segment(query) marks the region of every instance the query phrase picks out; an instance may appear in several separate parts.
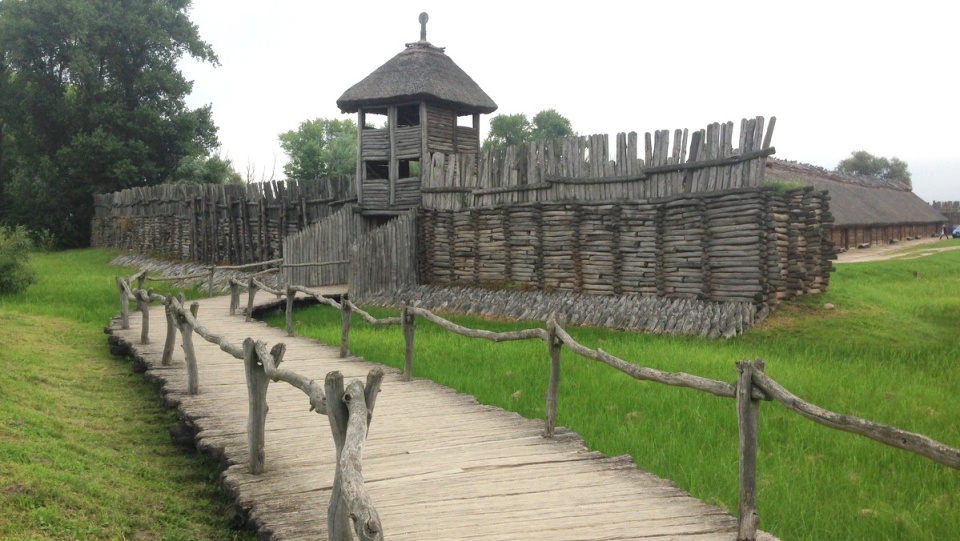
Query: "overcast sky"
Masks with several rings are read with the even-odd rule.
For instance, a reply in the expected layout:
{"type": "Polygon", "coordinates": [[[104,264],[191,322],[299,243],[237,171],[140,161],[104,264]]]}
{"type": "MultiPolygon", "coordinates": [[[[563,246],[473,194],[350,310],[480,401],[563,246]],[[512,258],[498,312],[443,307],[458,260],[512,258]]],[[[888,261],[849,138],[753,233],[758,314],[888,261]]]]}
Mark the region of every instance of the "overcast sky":
{"type": "Polygon", "coordinates": [[[960,150],[955,132],[960,125],[959,34],[948,4],[920,1],[898,3],[830,1],[791,2],[683,1],[635,2],[598,0],[573,2],[391,0],[387,2],[306,0],[194,0],[191,19],[221,59],[218,68],[185,59],[180,68],[194,84],[189,106],[212,105],[223,153],[242,173],[249,164],[260,172],[275,168],[279,179],[286,159],[276,136],[311,118],[356,118],[341,114],[335,102],[343,92],[419,38],[419,13],[429,12],[428,41],[440,47],[490,95],[500,109],[481,118],[481,137],[485,137],[490,116],[555,109],[569,119],[581,135],[684,128],[699,129],[713,122],[738,121],[745,117],[778,117],[773,140],[777,157],[832,168],[856,149],[907,161],[913,176],[914,191],[925,200],[960,200],[960,150]]]}

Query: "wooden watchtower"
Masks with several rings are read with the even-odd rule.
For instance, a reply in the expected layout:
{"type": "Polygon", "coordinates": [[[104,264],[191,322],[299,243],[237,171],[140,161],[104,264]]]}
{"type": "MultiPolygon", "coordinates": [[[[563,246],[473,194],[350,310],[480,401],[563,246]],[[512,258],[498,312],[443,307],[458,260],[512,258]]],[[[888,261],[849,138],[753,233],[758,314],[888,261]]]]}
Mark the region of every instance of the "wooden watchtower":
{"type": "Polygon", "coordinates": [[[420,205],[420,165],[428,163],[432,152],[441,152],[446,154],[477,153],[479,149],[479,114],[495,112],[497,105],[471,78],[446,55],[443,48],[432,45],[426,39],[427,14],[420,14],[421,31],[420,41],[406,44],[405,49],[345,92],[336,102],[343,113],[358,113],[357,197],[362,214],[370,216],[391,216],[420,205]],[[376,119],[373,115],[385,115],[385,126],[376,119]]]}

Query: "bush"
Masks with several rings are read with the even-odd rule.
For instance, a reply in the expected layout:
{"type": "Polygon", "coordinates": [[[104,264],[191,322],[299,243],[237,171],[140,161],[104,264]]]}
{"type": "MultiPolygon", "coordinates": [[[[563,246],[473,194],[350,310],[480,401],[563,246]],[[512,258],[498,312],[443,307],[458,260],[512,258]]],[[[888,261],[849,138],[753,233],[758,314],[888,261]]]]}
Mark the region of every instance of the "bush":
{"type": "Polygon", "coordinates": [[[0,226],[0,294],[9,294],[21,292],[37,280],[35,271],[29,264],[29,253],[33,246],[28,231],[22,226],[18,226],[14,229],[4,226],[0,226]]]}

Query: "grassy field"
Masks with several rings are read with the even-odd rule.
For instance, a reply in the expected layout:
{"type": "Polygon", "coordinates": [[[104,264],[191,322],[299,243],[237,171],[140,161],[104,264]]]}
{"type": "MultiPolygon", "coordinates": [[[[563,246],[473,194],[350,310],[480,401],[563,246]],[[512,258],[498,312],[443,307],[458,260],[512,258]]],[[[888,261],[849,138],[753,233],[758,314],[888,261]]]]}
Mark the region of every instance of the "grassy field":
{"type": "MultiPolygon", "coordinates": [[[[926,435],[960,448],[960,250],[914,259],[838,266],[828,294],[786,306],[748,334],[726,342],[684,337],[660,337],[587,328],[567,329],[578,340],[640,365],[734,381],[736,359],[765,358],[768,374],[799,396],[833,411],[856,415],[926,435]]],[[[762,528],[786,540],[867,539],[937,540],[955,538],[960,529],[960,472],[854,435],[826,429],[769,402],[761,408],[758,510],[762,528]]],[[[635,380],[564,350],[557,423],[579,431],[590,447],[611,455],[631,454],[639,466],[671,480],[701,499],[735,510],[737,494],[737,431],[734,401],[635,380]]],[[[542,341],[496,344],[459,337],[420,320],[417,328],[414,373],[478,397],[480,401],[541,419],[548,372],[546,349],[542,341]]],[[[403,341],[399,328],[373,328],[356,319],[350,335],[353,353],[396,367],[402,366],[403,341]]],[[[339,344],[339,312],[319,306],[296,312],[297,332],[331,344],[339,344]]],[[[463,325],[497,330],[528,328],[535,323],[490,322],[466,317],[451,317],[463,325]]],[[[283,326],[282,313],[267,317],[271,324],[283,326]]],[[[380,316],[397,312],[374,309],[380,316]]]]}
{"type": "Polygon", "coordinates": [[[217,465],[172,445],[166,430],[178,424],[174,411],[162,407],[158,390],[132,371],[129,363],[111,356],[102,329],[119,310],[114,276],[120,271],[107,265],[115,253],[98,249],[34,255],[32,260],[41,280],[21,295],[0,296],[0,482],[0,539],[111,539],[144,540],[254,539],[254,535],[229,528],[234,518],[231,504],[219,489],[217,465]]]}

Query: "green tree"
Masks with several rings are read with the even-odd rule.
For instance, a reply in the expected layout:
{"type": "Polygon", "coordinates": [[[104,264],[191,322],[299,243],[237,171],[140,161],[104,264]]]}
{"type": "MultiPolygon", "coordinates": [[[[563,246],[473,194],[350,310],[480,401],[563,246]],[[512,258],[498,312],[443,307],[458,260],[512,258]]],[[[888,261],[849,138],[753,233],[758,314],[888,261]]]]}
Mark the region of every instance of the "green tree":
{"type": "Polygon", "coordinates": [[[0,215],[6,223],[27,225],[31,230],[49,229],[66,246],[84,246],[89,240],[89,228],[93,212],[92,195],[132,187],[158,184],[172,179],[184,157],[204,156],[218,144],[210,108],[188,109],[183,101],[193,86],[177,69],[176,62],[185,55],[216,64],[218,60],[209,45],[200,40],[197,27],[188,19],[190,0],[3,0],[0,4],[0,215]]]}
{"type": "Polygon", "coordinates": [[[174,175],[172,182],[180,184],[244,184],[243,178],[233,167],[231,159],[223,157],[218,154],[214,154],[207,156],[189,156],[182,159],[174,175]]]}
{"type": "Polygon", "coordinates": [[[490,120],[490,131],[487,138],[483,144],[483,148],[513,146],[532,140],[552,139],[574,135],[570,120],[560,114],[554,109],[549,109],[538,112],[533,118],[532,123],[524,113],[509,115],[497,115],[490,120]]]}
{"type": "Polygon", "coordinates": [[[288,163],[284,165],[284,172],[290,180],[312,180],[351,174],[355,173],[357,160],[357,125],[352,119],[343,120],[318,118],[316,119],[303,121],[298,129],[279,134],[280,145],[288,157],[288,163]]]}
{"type": "Polygon", "coordinates": [[[851,152],[851,156],[839,162],[836,170],[840,172],[870,176],[898,181],[908,186],[912,186],[911,174],[908,169],[907,163],[895,157],[888,159],[884,157],[875,156],[865,150],[851,152]]]}
{"type": "Polygon", "coordinates": [[[36,282],[36,273],[29,263],[29,253],[33,246],[27,230],[21,226],[10,228],[0,225],[0,295],[19,293],[32,284],[36,282]]]}

